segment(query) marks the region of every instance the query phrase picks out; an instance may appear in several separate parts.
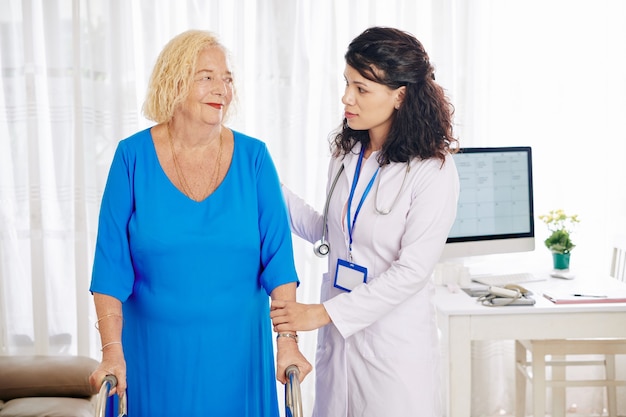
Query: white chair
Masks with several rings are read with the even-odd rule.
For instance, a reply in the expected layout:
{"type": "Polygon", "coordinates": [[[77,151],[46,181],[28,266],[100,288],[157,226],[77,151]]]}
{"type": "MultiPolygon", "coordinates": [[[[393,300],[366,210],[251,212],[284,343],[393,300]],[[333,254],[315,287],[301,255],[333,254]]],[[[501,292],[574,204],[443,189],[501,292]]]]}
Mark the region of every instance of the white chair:
{"type": "MultiPolygon", "coordinates": [[[[626,339],[562,339],[558,340],[517,340],[515,344],[516,376],[516,417],[524,417],[526,401],[526,381],[532,381],[533,417],[545,417],[546,388],[552,388],[552,417],[565,416],[565,387],[606,387],[608,411],[609,417],[617,417],[617,386],[626,386],[626,380],[616,380],[615,363],[615,355],[626,354],[626,339]],[[566,380],[566,366],[604,366],[605,379],[566,380]],[[567,355],[596,355],[588,360],[581,358],[568,358],[567,355]],[[546,367],[552,367],[551,379],[546,378],[546,367]],[[595,359],[600,355],[602,359],[595,359]]],[[[610,276],[626,283],[626,238],[617,238],[614,244],[611,265],[610,276]]]]}
{"type": "Polygon", "coordinates": [[[610,273],[611,276],[623,282],[626,282],[626,236],[615,239],[614,245],[610,273]]]}

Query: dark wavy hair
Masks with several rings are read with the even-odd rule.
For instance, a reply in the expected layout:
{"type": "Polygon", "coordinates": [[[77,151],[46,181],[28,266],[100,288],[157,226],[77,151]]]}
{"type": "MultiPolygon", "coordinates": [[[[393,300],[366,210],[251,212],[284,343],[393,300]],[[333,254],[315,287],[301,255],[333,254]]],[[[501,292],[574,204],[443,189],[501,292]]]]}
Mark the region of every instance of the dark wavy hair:
{"type": "MultiPolygon", "coordinates": [[[[414,158],[426,159],[437,158],[444,162],[447,153],[455,153],[458,149],[458,140],[454,138],[452,120],[454,108],[446,96],[443,88],[435,82],[434,69],[423,46],[413,35],[397,29],[384,27],[372,27],[367,29],[351,42],[345,55],[346,64],[358,71],[360,75],[367,79],[387,86],[391,89],[396,89],[402,86],[406,87],[404,98],[399,108],[393,115],[394,119],[389,133],[378,158],[379,165],[384,165],[393,162],[406,162],[414,158]]],[[[351,130],[345,118],[331,143],[334,156],[338,157],[351,151],[356,143],[360,142],[366,148],[370,142],[368,130],[351,130]]]]}

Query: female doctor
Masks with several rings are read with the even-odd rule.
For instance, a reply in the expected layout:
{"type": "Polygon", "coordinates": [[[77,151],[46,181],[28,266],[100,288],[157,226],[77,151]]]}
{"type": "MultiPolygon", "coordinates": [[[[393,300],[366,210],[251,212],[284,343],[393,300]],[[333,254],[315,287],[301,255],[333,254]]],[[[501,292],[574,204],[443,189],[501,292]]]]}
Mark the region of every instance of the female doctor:
{"type": "Polygon", "coordinates": [[[458,142],[453,136],[452,117],[453,109],[442,89],[434,80],[434,70],[421,43],[410,34],[392,28],[374,27],[366,30],[351,42],[345,57],[345,92],[342,99],[346,111],[343,126],[332,142],[333,157],[330,161],[326,208],[321,215],[283,186],[293,232],[314,244],[319,256],[328,255],[328,273],[324,274],[321,289],[321,304],[303,304],[292,301],[272,301],[271,317],[276,332],[319,329],[316,359],[316,394],[313,417],[441,416],[437,331],[432,296],[431,274],[439,258],[456,214],[459,185],[457,171],[450,153],[456,151],[458,142]]]}

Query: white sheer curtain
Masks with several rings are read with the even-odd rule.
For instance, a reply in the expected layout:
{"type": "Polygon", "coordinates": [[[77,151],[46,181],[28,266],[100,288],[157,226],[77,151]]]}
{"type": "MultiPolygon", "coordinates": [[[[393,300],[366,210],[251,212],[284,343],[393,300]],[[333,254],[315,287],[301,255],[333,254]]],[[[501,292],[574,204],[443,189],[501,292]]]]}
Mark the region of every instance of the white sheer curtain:
{"type": "MultiPolygon", "coordinates": [[[[608,243],[613,233],[626,231],[625,146],[622,117],[626,112],[625,4],[619,0],[588,1],[450,0],[180,0],[0,0],[0,273],[0,354],[33,353],[78,353],[100,358],[92,305],[88,289],[99,202],[112,153],[119,140],[150,124],[139,113],[154,58],[170,37],[191,27],[214,30],[233,54],[240,104],[229,126],[267,141],[284,182],[320,209],[323,204],[328,153],[327,134],[341,122],[343,54],[350,39],[370,25],[392,25],[410,31],[423,41],[436,67],[438,81],[447,89],[455,104],[457,128],[463,146],[532,145],[534,152],[536,214],[560,207],[579,214],[583,220],[575,235],[574,267],[608,272],[608,243]]],[[[512,346],[506,343],[476,345],[474,363],[476,388],[472,414],[480,417],[512,412],[512,374],[512,346]]],[[[295,240],[296,256],[301,282],[299,298],[314,303],[324,262],[313,256],[310,245],[295,240]]],[[[532,253],[472,260],[475,264],[517,262],[550,266],[549,254],[540,244],[546,232],[537,224],[537,250],[532,253]]],[[[604,403],[596,391],[588,390],[567,399],[592,415],[604,403]]],[[[301,346],[309,358],[314,359],[315,332],[303,333],[301,346]]],[[[313,397],[313,376],[303,384],[305,415],[309,413],[313,397]]]]}

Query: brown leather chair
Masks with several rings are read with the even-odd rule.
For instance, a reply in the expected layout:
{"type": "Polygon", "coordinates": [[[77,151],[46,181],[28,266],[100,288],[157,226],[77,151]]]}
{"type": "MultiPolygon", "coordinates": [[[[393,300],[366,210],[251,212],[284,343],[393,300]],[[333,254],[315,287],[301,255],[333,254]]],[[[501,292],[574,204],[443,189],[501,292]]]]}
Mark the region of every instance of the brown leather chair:
{"type": "Polygon", "coordinates": [[[0,417],[94,417],[96,395],[89,383],[89,375],[99,365],[95,359],[79,356],[41,356],[17,355],[15,356],[0,356],[0,417]]]}

